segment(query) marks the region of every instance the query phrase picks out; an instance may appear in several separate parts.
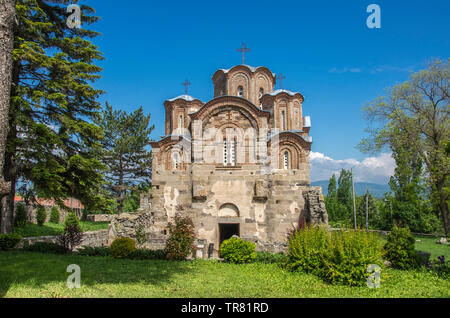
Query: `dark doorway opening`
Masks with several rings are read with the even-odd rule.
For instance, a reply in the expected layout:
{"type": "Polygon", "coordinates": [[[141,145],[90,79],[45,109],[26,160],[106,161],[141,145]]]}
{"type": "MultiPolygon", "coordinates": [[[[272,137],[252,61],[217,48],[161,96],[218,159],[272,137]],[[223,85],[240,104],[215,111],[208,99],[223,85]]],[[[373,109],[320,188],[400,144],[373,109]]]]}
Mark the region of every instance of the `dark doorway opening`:
{"type": "Polygon", "coordinates": [[[240,236],[239,229],[239,224],[231,223],[233,224],[219,224],[219,248],[223,241],[230,238],[234,235],[240,236]]]}

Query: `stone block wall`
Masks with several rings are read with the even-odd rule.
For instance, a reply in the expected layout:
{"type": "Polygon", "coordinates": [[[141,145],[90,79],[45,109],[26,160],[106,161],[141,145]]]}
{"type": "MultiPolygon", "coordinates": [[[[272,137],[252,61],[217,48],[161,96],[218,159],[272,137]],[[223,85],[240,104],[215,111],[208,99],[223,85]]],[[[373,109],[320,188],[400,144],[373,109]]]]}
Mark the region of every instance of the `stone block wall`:
{"type": "MultiPolygon", "coordinates": [[[[96,231],[89,231],[83,233],[82,241],[79,246],[75,247],[75,251],[83,246],[98,247],[103,246],[107,246],[108,242],[108,230],[100,230],[96,231]]],[[[41,236],[37,237],[26,237],[21,240],[15,248],[21,248],[25,245],[32,245],[38,242],[57,243],[57,236],[41,236]]]]}

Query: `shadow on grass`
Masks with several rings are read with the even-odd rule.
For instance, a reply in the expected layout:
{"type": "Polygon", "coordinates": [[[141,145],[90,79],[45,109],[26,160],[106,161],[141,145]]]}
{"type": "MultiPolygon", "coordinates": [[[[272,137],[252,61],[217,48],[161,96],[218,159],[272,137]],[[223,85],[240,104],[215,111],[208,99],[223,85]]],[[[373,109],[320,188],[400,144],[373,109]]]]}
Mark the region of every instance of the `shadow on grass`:
{"type": "Polygon", "coordinates": [[[27,223],[23,226],[19,227],[15,227],[14,232],[21,235],[22,237],[45,236],[53,236],[62,234],[63,230],[62,226],[58,226],[57,224],[53,225],[49,225],[48,223],[41,225],[36,224],[32,223],[27,223]]]}
{"type": "Polygon", "coordinates": [[[188,261],[180,262],[161,260],[143,260],[115,259],[111,257],[89,256],[82,256],[74,254],[61,255],[42,253],[18,251],[0,252],[0,297],[5,297],[12,284],[27,284],[34,288],[43,286],[49,283],[63,283],[65,287],[67,279],[71,273],[66,272],[67,266],[71,264],[76,264],[80,266],[81,272],[81,282],[82,286],[93,286],[97,284],[115,284],[138,283],[153,285],[157,285],[170,282],[172,275],[183,273],[189,270],[188,261]]]}

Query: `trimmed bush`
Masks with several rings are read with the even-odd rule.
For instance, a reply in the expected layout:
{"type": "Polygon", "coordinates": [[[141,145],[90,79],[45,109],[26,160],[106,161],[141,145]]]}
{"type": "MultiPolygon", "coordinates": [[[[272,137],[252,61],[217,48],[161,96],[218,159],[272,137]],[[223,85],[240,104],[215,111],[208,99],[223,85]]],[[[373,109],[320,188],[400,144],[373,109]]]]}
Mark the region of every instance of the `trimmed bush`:
{"type": "Polygon", "coordinates": [[[56,223],[57,225],[60,221],[60,213],[57,207],[53,206],[50,211],[50,220],[48,220],[52,223],[56,223]]]}
{"type": "Polygon", "coordinates": [[[192,255],[195,250],[194,244],[195,238],[194,225],[192,221],[189,217],[181,215],[181,213],[177,213],[174,218],[174,223],[169,223],[169,237],[166,246],[164,250],[167,259],[172,260],[183,260],[192,255]]]}
{"type": "Polygon", "coordinates": [[[14,248],[17,244],[22,238],[21,236],[15,233],[11,234],[0,234],[0,250],[8,250],[14,248]]]}
{"type": "Polygon", "coordinates": [[[41,206],[37,208],[36,214],[36,218],[37,224],[42,226],[45,223],[47,215],[46,211],[44,207],[41,206]]]}
{"type": "Polygon", "coordinates": [[[391,262],[393,268],[402,269],[404,270],[414,268],[418,266],[416,255],[415,246],[415,240],[408,228],[401,228],[394,226],[392,230],[387,237],[387,241],[384,246],[384,256],[387,260],[391,262]]]}
{"type": "Polygon", "coordinates": [[[59,245],[54,243],[44,242],[37,242],[31,245],[25,246],[24,245],[23,250],[26,251],[33,252],[48,253],[62,254],[67,252],[67,250],[63,247],[59,245]]]}
{"type": "Polygon", "coordinates": [[[19,204],[16,206],[15,213],[15,226],[18,227],[23,227],[26,223],[28,218],[27,211],[25,205],[21,204],[19,204]]]}
{"type": "Polygon", "coordinates": [[[135,242],[133,239],[125,237],[121,237],[114,240],[109,249],[111,255],[115,258],[127,258],[129,257],[136,251],[135,242]]]}
{"type": "Polygon", "coordinates": [[[251,242],[242,240],[241,238],[233,237],[229,239],[224,241],[223,242],[220,247],[220,256],[228,262],[232,263],[237,264],[249,263],[255,260],[256,256],[256,245],[251,242]]]}
{"type": "Polygon", "coordinates": [[[289,242],[289,253],[285,266],[288,270],[295,271],[303,271],[308,273],[312,273],[320,277],[325,281],[334,284],[341,284],[353,286],[360,286],[366,283],[367,279],[371,273],[367,273],[367,269],[370,264],[375,264],[381,267],[382,263],[381,253],[382,249],[379,238],[374,234],[359,230],[349,230],[341,232],[330,232],[325,228],[321,226],[307,226],[305,229],[295,232],[289,242]]]}

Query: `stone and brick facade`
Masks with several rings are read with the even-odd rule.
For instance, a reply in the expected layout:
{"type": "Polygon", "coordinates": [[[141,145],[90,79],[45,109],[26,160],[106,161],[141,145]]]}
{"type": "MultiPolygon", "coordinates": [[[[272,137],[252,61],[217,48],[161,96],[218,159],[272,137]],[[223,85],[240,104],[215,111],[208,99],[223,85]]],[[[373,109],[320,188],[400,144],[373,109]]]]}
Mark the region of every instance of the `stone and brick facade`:
{"type": "MultiPolygon", "coordinates": [[[[310,187],[310,170],[309,155],[312,140],[309,135],[310,117],[304,117],[302,107],[304,99],[302,94],[280,89],[274,90],[276,79],[275,74],[265,67],[253,67],[245,65],[239,65],[227,70],[218,70],[213,76],[214,98],[205,103],[188,95],[182,95],[165,102],[165,134],[160,141],[151,142],[153,157],[151,192],[141,197],[141,206],[137,214],[149,219],[145,221],[147,234],[158,243],[166,237],[168,224],[177,212],[189,215],[194,222],[199,244],[205,253],[208,248],[213,251],[213,256],[218,256],[220,243],[225,239],[235,234],[247,240],[255,242],[260,250],[277,251],[284,249],[287,235],[299,222],[300,217],[311,223],[328,223],[327,216],[320,188],[310,187]]],[[[109,226],[113,237],[125,233],[123,226],[127,221],[117,219],[109,226]]]]}

